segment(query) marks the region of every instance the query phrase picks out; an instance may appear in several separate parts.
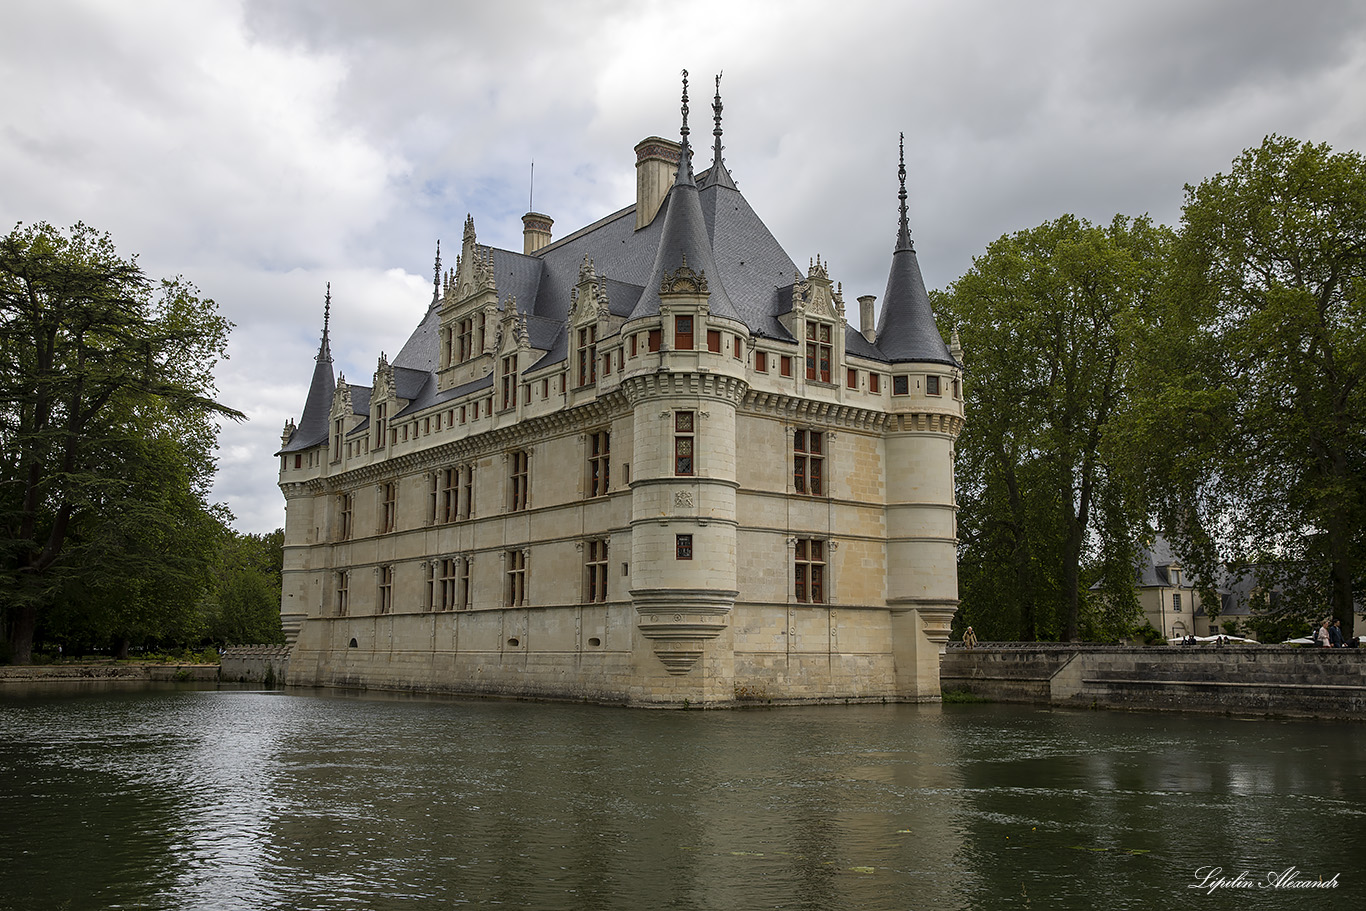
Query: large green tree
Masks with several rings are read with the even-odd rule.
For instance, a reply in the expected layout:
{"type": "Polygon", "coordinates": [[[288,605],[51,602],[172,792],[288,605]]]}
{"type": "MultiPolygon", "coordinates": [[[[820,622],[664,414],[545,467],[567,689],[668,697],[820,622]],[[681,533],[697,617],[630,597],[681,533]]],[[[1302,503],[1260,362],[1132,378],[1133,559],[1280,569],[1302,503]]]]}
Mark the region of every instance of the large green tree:
{"type": "Polygon", "coordinates": [[[109,236],[79,224],[66,233],[42,224],[17,227],[0,241],[0,595],[14,661],[29,661],[38,621],[60,611],[126,615],[108,629],[157,628],[167,611],[194,604],[214,549],[202,520],[213,470],[214,418],[242,416],[214,400],[212,370],[224,351],[230,324],[184,280],[150,282],[134,259],[120,258],[109,236]]]}
{"type": "Polygon", "coordinates": [[[278,529],[268,534],[228,534],[220,548],[214,586],[203,604],[207,637],[221,644],[283,644],[285,640],[280,615],[284,530],[278,529]]]}
{"type": "Polygon", "coordinates": [[[1188,188],[1174,264],[1171,305],[1166,315],[1169,360],[1153,364],[1147,399],[1140,407],[1145,428],[1166,428],[1160,447],[1147,456],[1162,521],[1209,586],[1219,561],[1256,568],[1264,586],[1290,590],[1281,603],[1302,612],[1332,613],[1351,634],[1354,596],[1366,583],[1366,252],[1366,159],[1356,152],[1335,153],[1328,147],[1273,135],[1235,159],[1230,170],[1188,188]]]}
{"type": "Polygon", "coordinates": [[[1095,226],[1069,215],[995,241],[937,301],[937,307],[959,328],[966,354],[968,425],[956,448],[960,511],[960,588],[965,619],[993,638],[1047,639],[1108,638],[1126,633],[1136,611],[1133,567],[1147,526],[1142,492],[1123,464],[1106,458],[1106,438],[1135,377],[1134,331],[1158,301],[1171,233],[1143,218],[1116,217],[1108,226],[1095,226]]]}

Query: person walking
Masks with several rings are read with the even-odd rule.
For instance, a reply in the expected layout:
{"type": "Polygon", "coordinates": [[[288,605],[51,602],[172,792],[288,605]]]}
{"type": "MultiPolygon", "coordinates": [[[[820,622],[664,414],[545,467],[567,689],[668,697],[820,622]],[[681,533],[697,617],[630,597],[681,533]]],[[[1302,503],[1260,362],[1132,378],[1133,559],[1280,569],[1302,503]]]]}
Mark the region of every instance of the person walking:
{"type": "Polygon", "coordinates": [[[1331,647],[1331,637],[1329,632],[1330,620],[1324,619],[1314,635],[1314,645],[1317,647],[1331,647]]]}
{"type": "Polygon", "coordinates": [[[1340,620],[1334,620],[1332,624],[1329,628],[1330,644],[1332,648],[1342,648],[1345,644],[1342,633],[1340,620]]]}
{"type": "Polygon", "coordinates": [[[973,629],[970,625],[966,630],[963,637],[964,648],[971,649],[977,645],[978,641],[973,629]]]}

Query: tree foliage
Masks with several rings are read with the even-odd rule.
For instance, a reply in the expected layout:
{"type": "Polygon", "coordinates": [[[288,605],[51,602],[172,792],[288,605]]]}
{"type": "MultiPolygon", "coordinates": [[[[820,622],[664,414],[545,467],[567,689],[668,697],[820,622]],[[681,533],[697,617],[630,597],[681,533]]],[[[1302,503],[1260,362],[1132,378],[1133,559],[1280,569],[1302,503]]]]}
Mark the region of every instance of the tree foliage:
{"type": "Polygon", "coordinates": [[[225,538],[219,554],[213,589],[202,604],[206,637],[220,644],[283,644],[285,640],[280,615],[284,529],[278,529],[268,534],[230,534],[225,538]]]}
{"type": "Polygon", "coordinates": [[[184,279],[151,283],[134,260],[119,257],[109,237],[79,223],[66,233],[42,224],[17,227],[0,241],[0,593],[14,659],[27,661],[39,620],[80,625],[116,636],[162,631],[187,616],[205,585],[221,524],[208,512],[207,493],[214,469],[215,417],[242,417],[213,399],[212,370],[224,351],[230,324],[184,279]]]}
{"type": "Polygon", "coordinates": [[[999,238],[935,304],[960,330],[967,363],[966,402],[970,420],[957,448],[962,616],[990,638],[1049,639],[1110,638],[1127,633],[1136,612],[1134,566],[1147,526],[1143,496],[1123,462],[1107,459],[1106,440],[1136,374],[1135,329],[1156,305],[1171,233],[1144,220],[1119,217],[1103,228],[1067,215],[1036,228],[999,238]]]}
{"type": "Polygon", "coordinates": [[[1329,147],[1273,136],[1236,158],[1229,171],[1187,188],[1165,328],[1169,358],[1151,363],[1149,393],[1136,407],[1135,452],[1154,428],[1166,428],[1161,447],[1148,447],[1146,457],[1160,520],[1211,589],[1221,561],[1255,571],[1264,590],[1283,589],[1282,603],[1310,615],[1331,612],[1351,634],[1354,593],[1362,592],[1366,562],[1366,217],[1366,161],[1356,152],[1334,154],[1329,147]]]}

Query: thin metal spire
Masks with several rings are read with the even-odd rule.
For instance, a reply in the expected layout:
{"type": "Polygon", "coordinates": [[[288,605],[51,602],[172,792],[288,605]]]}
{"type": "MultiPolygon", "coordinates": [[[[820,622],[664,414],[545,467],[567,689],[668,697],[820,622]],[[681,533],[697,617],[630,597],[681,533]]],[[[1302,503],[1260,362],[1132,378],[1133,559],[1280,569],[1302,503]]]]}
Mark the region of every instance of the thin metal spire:
{"type": "Polygon", "coordinates": [[[326,286],[324,321],[322,336],[319,353],[316,359],[319,361],[331,361],[329,338],[330,308],[331,303],[330,280],[326,286]]]}
{"type": "Polygon", "coordinates": [[[719,165],[722,160],[722,117],[723,105],[719,91],[719,86],[722,74],[718,73],[715,78],[716,92],[712,106],[714,114],[715,125],[714,130],[714,159],[713,166],[719,165]]]}
{"type": "Polygon", "coordinates": [[[434,267],[433,296],[433,305],[439,301],[440,295],[441,262],[440,247],[440,240],[437,238],[436,247],[436,251],[434,267]]]}
{"type": "Polygon", "coordinates": [[[689,134],[688,119],[689,109],[688,100],[688,72],[685,68],[682,72],[682,103],[681,107],[682,123],[680,132],[681,138],[681,154],[680,169],[686,167],[690,177],[692,173],[691,158],[691,151],[688,138],[689,134]]]}
{"type": "Polygon", "coordinates": [[[913,249],[913,244],[911,240],[908,219],[906,180],[906,171],[904,153],[904,131],[900,135],[899,190],[899,229],[896,250],[913,249]]]}
{"type": "Polygon", "coordinates": [[[534,159],[531,159],[530,174],[529,197],[528,212],[534,212],[534,159]]]}

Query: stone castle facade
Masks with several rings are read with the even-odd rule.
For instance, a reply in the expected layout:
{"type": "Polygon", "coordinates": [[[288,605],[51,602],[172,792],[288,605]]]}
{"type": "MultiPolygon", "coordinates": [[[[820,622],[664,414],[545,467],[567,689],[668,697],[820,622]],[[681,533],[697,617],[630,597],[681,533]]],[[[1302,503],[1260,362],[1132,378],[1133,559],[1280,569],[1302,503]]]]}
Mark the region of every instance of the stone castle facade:
{"type": "Polygon", "coordinates": [[[939,658],[957,602],[953,445],[963,425],[961,351],[947,347],[933,318],[909,232],[903,163],[899,229],[877,328],[872,295],[860,298],[860,331],[847,324],[842,290],[819,257],[800,271],[742,197],[721,156],[721,100],[716,93],[713,165],[694,176],[688,138],[686,81],[681,143],[652,137],[637,145],[637,202],[554,242],[550,217],[526,214],[523,252],[483,247],[469,218],[456,267],[443,273],[438,255],[433,299],[420,325],[392,361],[381,355],[370,387],[334,380],[327,320],[303,417],[285,427],[279,476],[287,507],[282,614],[292,647],[288,682],[673,706],[721,706],[742,703],[937,699],[939,658]]]}

